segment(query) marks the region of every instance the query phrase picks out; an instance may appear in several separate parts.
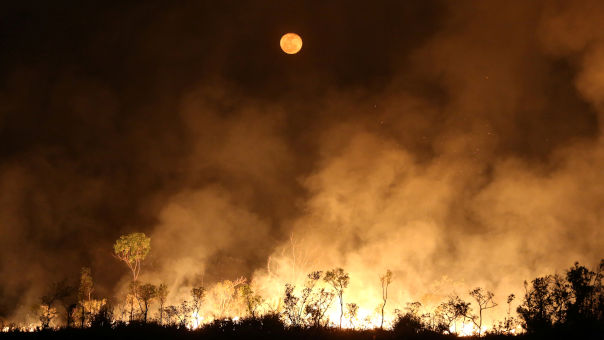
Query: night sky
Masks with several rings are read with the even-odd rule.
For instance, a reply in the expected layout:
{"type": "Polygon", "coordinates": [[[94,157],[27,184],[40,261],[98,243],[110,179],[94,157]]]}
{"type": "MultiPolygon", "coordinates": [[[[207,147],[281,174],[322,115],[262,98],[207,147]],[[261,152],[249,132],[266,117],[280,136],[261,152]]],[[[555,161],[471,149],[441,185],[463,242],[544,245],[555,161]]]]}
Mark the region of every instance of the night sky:
{"type": "Polygon", "coordinates": [[[81,266],[91,266],[99,296],[117,296],[128,278],[127,268],[111,255],[113,242],[124,233],[140,231],[152,237],[152,251],[142,271],[146,281],[167,281],[173,287],[187,287],[202,279],[207,282],[242,276],[262,280],[267,261],[281,256],[292,235],[319,254],[308,267],[343,266],[351,271],[352,280],[370,280],[387,267],[406,280],[397,287],[401,299],[422,294],[424,285],[444,276],[485,284],[505,292],[538,274],[563,269],[576,260],[595,264],[604,254],[604,3],[597,1],[4,1],[0,6],[0,316],[8,317],[39,297],[49,282],[65,279],[76,284],[81,266]],[[305,42],[299,54],[287,55],[279,48],[279,38],[288,31],[298,33],[305,42]]]}

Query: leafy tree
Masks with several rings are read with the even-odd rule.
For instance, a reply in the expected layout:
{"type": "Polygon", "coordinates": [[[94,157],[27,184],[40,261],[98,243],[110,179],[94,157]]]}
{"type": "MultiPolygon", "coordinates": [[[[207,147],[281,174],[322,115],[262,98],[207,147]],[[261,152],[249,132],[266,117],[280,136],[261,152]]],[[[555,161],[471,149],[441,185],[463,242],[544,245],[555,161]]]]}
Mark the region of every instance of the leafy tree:
{"type": "Polygon", "coordinates": [[[602,312],[603,293],[602,288],[602,283],[604,267],[604,260],[602,260],[599,270],[592,271],[576,262],[568,271],[566,275],[570,291],[568,295],[572,295],[572,302],[569,302],[567,315],[569,320],[575,324],[591,322],[603,317],[602,312]]]}
{"type": "Polygon", "coordinates": [[[123,235],[114,243],[114,254],[117,258],[125,263],[131,271],[133,277],[133,281],[137,280],[140,273],[142,261],[145,259],[150,250],[150,239],[143,233],[130,233],[132,234],[123,235]]]}
{"type": "Polygon", "coordinates": [[[144,322],[146,323],[148,316],[148,312],[150,305],[157,295],[157,288],[154,284],[146,283],[148,284],[143,284],[138,287],[138,297],[142,303],[141,308],[141,314],[142,312],[144,322]]]}
{"type": "Polygon", "coordinates": [[[525,282],[525,294],[523,302],[517,309],[523,327],[531,334],[555,327],[570,327],[574,329],[583,329],[588,330],[594,327],[604,327],[604,291],[602,287],[604,264],[604,259],[597,270],[593,271],[576,263],[567,272],[565,277],[557,274],[537,278],[529,284],[525,282]]]}
{"type": "Polygon", "coordinates": [[[388,269],[384,275],[380,277],[382,292],[382,296],[383,302],[381,308],[381,316],[380,329],[384,328],[383,327],[384,317],[384,312],[388,296],[388,287],[390,284],[392,280],[392,272],[388,269]]]}
{"type": "Polygon", "coordinates": [[[161,326],[163,324],[163,320],[164,308],[167,298],[169,292],[166,284],[162,283],[158,286],[157,291],[157,297],[159,304],[159,314],[160,318],[159,322],[161,326]]]}
{"type": "Polygon", "coordinates": [[[478,305],[479,310],[478,321],[477,323],[476,318],[471,318],[471,319],[478,329],[478,335],[480,338],[482,331],[483,311],[496,307],[498,305],[493,300],[494,295],[491,291],[487,291],[479,287],[473,289],[469,294],[474,298],[478,305]]]}
{"type": "Polygon", "coordinates": [[[343,268],[336,268],[326,273],[324,279],[327,282],[333,287],[338,297],[340,304],[340,316],[339,329],[342,325],[342,319],[344,312],[344,304],[343,295],[344,289],[348,287],[349,282],[350,278],[348,273],[344,272],[343,268]]]}
{"type": "Polygon", "coordinates": [[[531,287],[525,280],[524,284],[525,288],[525,294],[523,303],[517,307],[517,312],[522,319],[525,330],[530,333],[549,328],[553,325],[553,302],[550,290],[550,285],[552,281],[552,277],[548,275],[543,277],[538,277],[531,282],[531,287]]]}
{"type": "Polygon", "coordinates": [[[411,338],[415,336],[423,330],[423,326],[421,318],[416,314],[410,311],[403,314],[401,313],[397,313],[397,317],[394,323],[393,328],[394,333],[402,338],[411,338]]]}

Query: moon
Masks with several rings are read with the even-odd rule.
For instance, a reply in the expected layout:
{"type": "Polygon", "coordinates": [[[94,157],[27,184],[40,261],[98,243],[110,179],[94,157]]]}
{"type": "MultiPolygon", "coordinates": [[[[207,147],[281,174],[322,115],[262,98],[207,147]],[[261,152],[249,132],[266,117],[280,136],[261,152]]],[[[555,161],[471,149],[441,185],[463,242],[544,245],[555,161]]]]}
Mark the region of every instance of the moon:
{"type": "Polygon", "coordinates": [[[296,54],[301,50],[302,46],[302,39],[298,34],[294,33],[285,33],[281,38],[280,42],[280,46],[283,51],[288,54],[296,54]]]}

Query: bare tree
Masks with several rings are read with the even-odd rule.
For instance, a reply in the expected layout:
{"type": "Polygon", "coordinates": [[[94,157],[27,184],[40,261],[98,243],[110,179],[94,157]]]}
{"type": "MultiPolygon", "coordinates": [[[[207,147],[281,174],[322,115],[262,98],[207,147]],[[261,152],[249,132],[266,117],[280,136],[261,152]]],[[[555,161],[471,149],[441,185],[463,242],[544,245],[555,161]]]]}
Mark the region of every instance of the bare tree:
{"type": "Polygon", "coordinates": [[[349,282],[350,278],[348,273],[344,272],[343,268],[336,268],[332,270],[327,272],[324,278],[325,281],[332,285],[339,299],[340,305],[340,316],[339,329],[342,325],[342,319],[344,312],[344,304],[343,295],[344,289],[348,287],[349,282]]]}
{"type": "Polygon", "coordinates": [[[493,300],[494,295],[491,291],[487,291],[479,287],[473,289],[469,294],[474,298],[478,305],[479,309],[478,322],[476,322],[476,318],[471,319],[478,328],[479,337],[481,336],[482,332],[483,311],[496,307],[498,305],[493,300]]]}
{"type": "Polygon", "coordinates": [[[199,316],[202,304],[206,294],[206,290],[203,286],[199,286],[197,287],[193,287],[191,291],[191,293],[193,300],[191,304],[192,312],[195,319],[195,327],[199,326],[199,316]]]}
{"type": "Polygon", "coordinates": [[[457,332],[457,328],[456,321],[461,317],[466,318],[470,317],[470,312],[469,303],[466,302],[460,299],[459,296],[450,296],[447,301],[443,302],[437,306],[434,317],[438,319],[436,327],[440,328],[439,324],[443,324],[444,328],[449,332],[451,332],[451,328],[453,328],[455,333],[457,332]]]}
{"type": "Polygon", "coordinates": [[[237,293],[236,288],[241,284],[245,283],[246,279],[241,277],[233,281],[226,280],[216,283],[209,292],[209,299],[214,305],[216,314],[215,315],[216,318],[224,318],[228,317],[231,310],[232,304],[235,298],[237,293]]]}
{"type": "Polygon", "coordinates": [[[381,318],[380,329],[383,329],[384,316],[384,312],[387,301],[388,295],[388,287],[390,284],[392,280],[392,272],[388,269],[384,275],[380,277],[382,292],[382,296],[383,302],[381,308],[381,318]]]}
{"type": "Polygon", "coordinates": [[[346,304],[347,308],[346,315],[349,319],[350,324],[353,329],[355,328],[354,321],[357,317],[359,306],[355,303],[348,303],[346,304]]]}

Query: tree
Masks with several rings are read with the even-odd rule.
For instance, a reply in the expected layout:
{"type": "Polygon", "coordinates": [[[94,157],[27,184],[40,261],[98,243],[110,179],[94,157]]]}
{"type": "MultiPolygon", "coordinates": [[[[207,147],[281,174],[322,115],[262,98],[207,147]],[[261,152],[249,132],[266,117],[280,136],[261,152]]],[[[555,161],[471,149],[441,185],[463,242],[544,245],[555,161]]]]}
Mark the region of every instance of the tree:
{"type": "Polygon", "coordinates": [[[456,322],[460,317],[472,319],[470,312],[470,304],[464,301],[458,296],[450,296],[447,301],[443,302],[436,307],[435,314],[441,320],[437,323],[443,323],[447,331],[451,333],[451,328],[454,328],[456,333],[456,322]]]}
{"type": "Polygon", "coordinates": [[[178,319],[178,315],[179,311],[177,307],[173,305],[171,305],[164,308],[164,311],[168,320],[168,324],[172,325],[172,320],[174,319],[178,319]]]}
{"type": "Polygon", "coordinates": [[[349,319],[350,324],[353,329],[355,328],[354,321],[357,317],[359,306],[355,303],[348,303],[346,304],[347,308],[346,314],[349,319]]]}
{"type": "Polygon", "coordinates": [[[469,294],[474,298],[478,305],[479,309],[478,324],[475,320],[475,318],[472,318],[473,323],[478,327],[478,334],[480,338],[482,331],[483,311],[496,307],[498,305],[493,300],[494,294],[490,291],[486,291],[479,287],[473,289],[469,294]]]}
{"type": "Polygon", "coordinates": [[[324,280],[330,284],[334,289],[338,297],[340,304],[340,316],[339,329],[342,325],[342,319],[344,312],[344,304],[343,295],[344,289],[348,287],[349,281],[349,274],[344,272],[343,268],[336,268],[332,270],[327,272],[324,278],[324,280]]]}
{"type": "Polygon", "coordinates": [[[320,327],[327,311],[331,305],[334,297],[334,293],[329,291],[324,288],[322,288],[312,295],[308,303],[305,307],[305,312],[310,318],[314,327],[320,327]]]}
{"type": "Polygon", "coordinates": [[[384,317],[385,304],[386,305],[388,294],[388,287],[390,284],[392,280],[392,273],[388,268],[385,275],[380,277],[381,284],[382,290],[382,296],[383,302],[381,308],[381,318],[380,329],[384,328],[383,327],[384,317]]]}
{"type": "Polygon", "coordinates": [[[161,326],[163,324],[163,320],[164,308],[167,298],[169,292],[166,284],[162,283],[158,286],[157,292],[157,296],[159,304],[159,312],[160,318],[159,322],[161,326]]]}
{"type": "Polygon", "coordinates": [[[419,305],[414,305],[420,303],[415,303],[413,304],[408,304],[407,311],[406,313],[402,313],[401,311],[397,310],[397,316],[395,321],[393,325],[393,332],[402,338],[413,338],[424,329],[421,318],[415,309],[417,307],[419,310],[419,305]]]}
{"type": "Polygon", "coordinates": [[[259,306],[263,300],[261,296],[255,293],[250,284],[243,284],[239,289],[239,294],[244,300],[248,314],[253,318],[256,318],[256,312],[259,306]]]}
{"type": "Polygon", "coordinates": [[[294,294],[295,286],[288,283],[286,285],[284,303],[284,314],[293,326],[299,326],[303,324],[304,320],[304,313],[308,314],[306,307],[317,283],[322,278],[322,271],[313,271],[307,275],[307,280],[299,297],[294,294]]]}
{"type": "Polygon", "coordinates": [[[141,310],[142,315],[143,313],[143,319],[146,324],[147,320],[149,307],[153,300],[157,295],[157,288],[154,284],[146,283],[148,284],[143,284],[138,287],[138,297],[142,303],[141,310]]]}
{"type": "Polygon", "coordinates": [[[129,317],[129,321],[132,322],[134,318],[134,308],[135,302],[139,302],[139,307],[142,310],[138,297],[138,292],[140,284],[139,282],[135,280],[130,282],[128,292],[126,296],[126,302],[130,309],[129,317]]]}
{"type": "Polygon", "coordinates": [[[195,319],[195,323],[194,326],[197,327],[199,326],[199,316],[201,307],[206,294],[206,290],[203,286],[199,286],[197,287],[193,287],[191,291],[191,293],[193,300],[191,305],[192,309],[192,312],[195,319]]]}
{"type": "Polygon", "coordinates": [[[137,280],[140,273],[142,262],[150,251],[150,239],[143,233],[130,233],[132,234],[123,235],[114,243],[114,254],[117,258],[125,263],[131,271],[133,276],[133,281],[137,280]]]}
{"type": "Polygon", "coordinates": [[[550,285],[552,281],[552,277],[548,275],[543,277],[539,277],[533,280],[530,287],[526,281],[524,282],[525,292],[523,303],[517,307],[517,312],[523,321],[523,326],[527,332],[531,333],[550,328],[554,322],[553,317],[554,316],[552,298],[550,290],[550,285]]]}
{"type": "Polygon", "coordinates": [[[178,319],[179,324],[182,328],[186,326],[189,319],[189,316],[192,310],[188,301],[184,300],[183,300],[181,304],[177,307],[177,313],[176,315],[178,319]]]}
{"type": "Polygon", "coordinates": [[[300,322],[300,318],[298,316],[297,308],[300,298],[294,294],[295,286],[289,283],[286,283],[285,288],[284,307],[284,311],[283,313],[289,321],[292,326],[299,326],[300,322]]]}
{"type": "Polygon", "coordinates": [[[86,267],[81,268],[80,285],[78,291],[78,298],[80,309],[80,317],[81,327],[84,327],[85,322],[86,318],[86,310],[84,301],[90,302],[92,298],[92,294],[94,290],[94,286],[90,268],[86,267]]]}
{"type": "Polygon", "coordinates": [[[55,317],[56,317],[57,313],[55,308],[51,307],[44,302],[43,303],[39,305],[34,307],[34,312],[39,315],[38,316],[39,319],[41,323],[41,328],[45,329],[49,328],[50,324],[55,317]]]}
{"type": "Polygon", "coordinates": [[[63,299],[67,297],[72,294],[73,288],[66,284],[66,280],[61,280],[63,281],[58,281],[51,284],[48,289],[48,294],[44,295],[41,299],[41,304],[39,307],[39,317],[42,324],[42,328],[48,328],[51,322],[57,314],[56,309],[52,307],[55,302],[63,299]]]}
{"type": "Polygon", "coordinates": [[[209,297],[210,301],[214,303],[216,313],[214,318],[218,318],[222,319],[227,317],[230,315],[231,307],[237,292],[236,288],[240,285],[246,282],[245,278],[241,277],[233,281],[226,280],[216,283],[209,292],[209,297]]]}
{"type": "MultiPolygon", "coordinates": [[[[566,278],[568,282],[569,292],[572,297],[572,302],[569,301],[567,308],[567,316],[570,322],[577,324],[588,322],[592,322],[598,319],[598,309],[602,310],[602,306],[599,306],[604,300],[602,293],[602,283],[604,267],[604,259],[600,265],[599,271],[592,271],[576,262],[567,272],[566,278]]],[[[604,315],[600,315],[601,319],[604,315]]]]}

